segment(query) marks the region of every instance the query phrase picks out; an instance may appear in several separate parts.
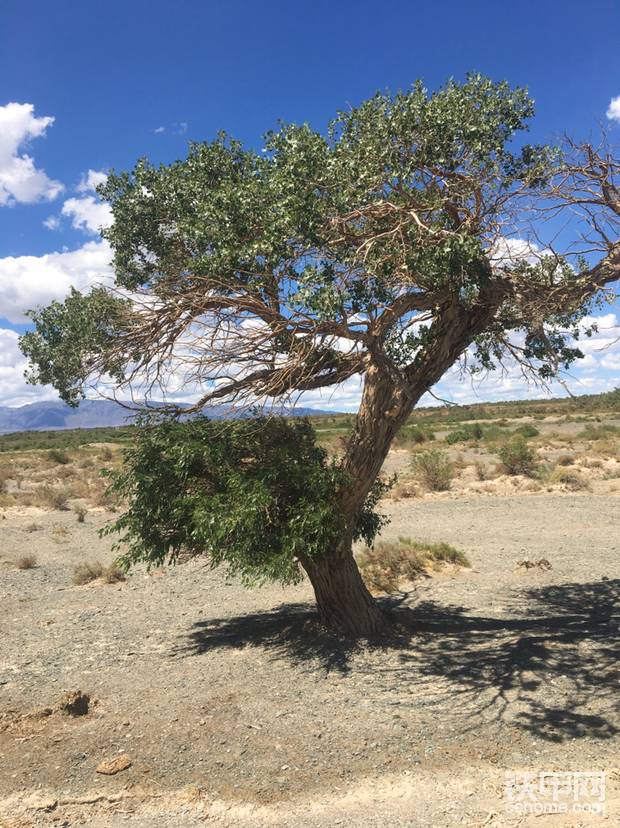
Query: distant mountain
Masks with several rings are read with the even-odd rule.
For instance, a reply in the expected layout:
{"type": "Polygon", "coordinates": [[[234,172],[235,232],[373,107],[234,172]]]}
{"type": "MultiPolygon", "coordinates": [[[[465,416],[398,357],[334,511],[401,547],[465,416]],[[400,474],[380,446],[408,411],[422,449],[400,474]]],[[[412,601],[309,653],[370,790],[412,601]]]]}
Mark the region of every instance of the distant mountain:
{"type": "MultiPolygon", "coordinates": [[[[60,401],[40,402],[14,408],[0,406],[0,434],[19,431],[76,429],[77,428],[116,427],[130,424],[136,418],[136,413],[125,408],[116,402],[104,400],[83,400],[77,408],[73,408],[60,401]]],[[[313,416],[337,413],[307,408],[295,408],[279,407],[271,410],[283,416],[313,416]]],[[[212,419],[229,419],[249,415],[231,411],[230,407],[223,405],[216,405],[204,411],[212,419]]]]}

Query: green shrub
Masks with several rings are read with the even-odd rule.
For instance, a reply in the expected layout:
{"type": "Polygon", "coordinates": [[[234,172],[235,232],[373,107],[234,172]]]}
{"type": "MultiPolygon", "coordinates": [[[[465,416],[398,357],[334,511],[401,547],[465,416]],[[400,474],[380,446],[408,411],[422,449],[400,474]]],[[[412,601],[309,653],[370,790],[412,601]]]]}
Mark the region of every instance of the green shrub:
{"type": "Polygon", "coordinates": [[[459,429],[453,431],[445,437],[445,442],[451,445],[460,442],[476,441],[481,439],[483,435],[483,428],[477,423],[473,424],[469,424],[459,429]]]}
{"type": "MultiPolygon", "coordinates": [[[[223,564],[247,583],[275,580],[283,582],[297,581],[301,578],[300,558],[310,559],[325,555],[339,542],[345,529],[337,501],[338,488],[349,482],[344,472],[316,442],[315,432],[307,419],[271,417],[232,421],[194,420],[182,423],[166,421],[156,426],[147,423],[137,432],[135,442],[124,451],[124,468],[110,474],[112,481],[110,492],[126,510],[104,533],[119,532],[122,537],[114,547],[126,549],[119,562],[125,568],[141,560],[152,566],[175,561],[181,555],[205,555],[212,566],[223,564]]],[[[353,537],[371,543],[384,520],[373,509],[387,486],[376,484],[359,514],[353,537]]]]}
{"type": "Polygon", "coordinates": [[[530,424],[524,424],[515,429],[514,433],[522,436],[527,439],[539,436],[540,432],[537,428],[530,424]]]}
{"type": "Polygon", "coordinates": [[[580,439],[593,441],[598,440],[606,440],[612,435],[620,433],[620,429],[612,425],[607,425],[593,426],[589,424],[576,436],[580,439]]]}
{"type": "Polygon", "coordinates": [[[435,434],[431,431],[424,429],[419,426],[405,427],[398,436],[405,442],[411,442],[415,444],[422,444],[429,441],[433,441],[435,438],[435,434]]]}
{"type": "Polygon", "coordinates": [[[61,449],[57,448],[52,448],[47,452],[47,456],[50,461],[61,465],[65,465],[71,462],[71,459],[67,453],[61,449]]]}
{"type": "Polygon", "coordinates": [[[454,475],[454,467],[444,452],[435,449],[418,454],[412,459],[412,465],[414,473],[417,478],[425,487],[431,491],[444,491],[449,489],[454,475]]]}
{"type": "Polygon", "coordinates": [[[511,475],[518,475],[533,476],[537,467],[537,458],[536,454],[528,445],[524,437],[520,435],[514,437],[507,443],[499,449],[499,457],[506,472],[511,475]]]}
{"type": "Polygon", "coordinates": [[[446,563],[467,567],[471,564],[462,552],[445,543],[427,543],[401,537],[396,541],[382,541],[369,548],[365,548],[360,555],[359,560],[360,570],[365,581],[372,590],[390,593],[396,591],[403,581],[412,581],[446,563]]]}

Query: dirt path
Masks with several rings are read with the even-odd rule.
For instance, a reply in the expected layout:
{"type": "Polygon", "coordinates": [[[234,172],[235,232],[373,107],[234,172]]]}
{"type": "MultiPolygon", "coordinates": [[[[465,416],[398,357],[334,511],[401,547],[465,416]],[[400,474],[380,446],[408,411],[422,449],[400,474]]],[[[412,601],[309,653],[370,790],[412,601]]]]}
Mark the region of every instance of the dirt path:
{"type": "Polygon", "coordinates": [[[82,560],[110,561],[109,543],[95,534],[104,517],[91,514],[82,525],[69,513],[10,515],[0,526],[0,826],[91,825],[100,828],[194,825],[398,826],[529,825],[506,814],[502,798],[506,770],[608,770],[608,817],[548,817],[550,825],[618,824],[618,802],[618,549],[620,542],[617,496],[543,495],[510,498],[402,501],[390,504],[392,523],[385,534],[448,541],[467,552],[473,569],[425,580],[398,606],[399,634],[375,647],[352,647],[321,632],[314,624],[307,585],[285,590],[272,586],[250,591],[195,562],[160,573],[135,572],[124,584],[72,586],[72,567],[82,560]],[[74,718],[55,711],[44,713],[66,691],[79,688],[93,699],[88,715],[74,718]],[[121,752],[131,756],[132,767],[114,776],[96,774],[97,764],[121,752]],[[516,561],[525,558],[548,558],[551,571],[515,572],[516,561]],[[40,565],[21,572],[10,561],[34,548],[40,565]]]}

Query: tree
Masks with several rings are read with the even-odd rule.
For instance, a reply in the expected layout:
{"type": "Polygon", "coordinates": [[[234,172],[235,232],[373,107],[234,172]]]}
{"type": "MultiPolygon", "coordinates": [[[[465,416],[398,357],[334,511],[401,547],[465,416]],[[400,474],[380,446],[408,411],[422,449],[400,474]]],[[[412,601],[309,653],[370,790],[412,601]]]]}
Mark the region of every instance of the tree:
{"type": "MultiPolygon", "coordinates": [[[[357,375],[363,377],[363,391],[355,425],[336,469],[312,454],[322,506],[328,501],[338,519],[313,553],[298,557],[313,585],[323,621],[353,634],[370,634],[382,628],[386,620],[361,581],[351,548],[373,500],[377,478],[394,437],[419,400],[462,357],[472,371],[487,371],[509,358],[546,381],[578,357],[579,322],[620,276],[618,163],[603,150],[570,145],[566,154],[543,145],[510,149],[515,134],[526,129],[534,107],[526,91],[474,75],[429,94],[420,83],[395,96],[380,94],[335,118],[325,136],[306,125],[284,125],[267,136],[262,152],[249,150],[222,134],[212,142],[191,145],[187,159],[156,167],[141,159],[131,173],[112,174],[98,192],[111,204],[115,223],[104,233],[114,252],[115,286],[82,295],[73,291],[66,301],[30,313],[36,327],[20,341],[31,363],[30,381],[52,383],[67,402],[76,403],[90,382],[106,375],[122,388],[136,386],[142,394],[168,382],[171,374],[202,388],[193,412],[206,411],[215,400],[247,406],[337,384],[357,375]],[[565,209],[582,212],[574,233],[591,230],[585,257],[510,241],[536,218],[552,220],[565,209]]],[[[308,456],[310,444],[298,434],[289,441],[308,456]]],[[[157,463],[173,449],[157,448],[157,463]]],[[[137,491],[126,478],[125,493],[137,491]]]]}

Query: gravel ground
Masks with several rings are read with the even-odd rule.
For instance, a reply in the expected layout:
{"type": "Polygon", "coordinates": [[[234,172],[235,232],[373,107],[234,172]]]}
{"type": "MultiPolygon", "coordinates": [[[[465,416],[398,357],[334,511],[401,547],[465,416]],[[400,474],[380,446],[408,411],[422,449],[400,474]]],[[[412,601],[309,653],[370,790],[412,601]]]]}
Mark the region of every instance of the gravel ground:
{"type": "Polygon", "coordinates": [[[466,551],[472,570],[448,571],[420,583],[391,603],[399,626],[392,639],[356,647],[321,632],[314,623],[309,587],[248,589],[195,561],[162,572],[135,571],[125,583],[72,585],[73,567],[84,560],[110,561],[109,541],[96,536],[106,516],[91,512],[83,525],[70,513],[7,512],[0,529],[0,827],[89,824],[98,828],[213,825],[377,826],[530,825],[505,813],[502,797],[505,770],[608,770],[607,817],[549,817],[545,825],[620,824],[617,715],[618,687],[618,495],[546,494],[512,497],[408,500],[387,504],[392,520],[384,535],[448,541],[466,551]],[[73,718],[53,709],[64,692],[79,688],[92,697],[89,714],[73,718]],[[131,767],[111,777],[96,773],[97,764],[122,752],[130,755],[131,767]],[[520,572],[515,565],[522,558],[549,560],[552,569],[520,572]],[[34,569],[18,570],[13,563],[19,555],[34,551],[39,563],[34,569]]]}

